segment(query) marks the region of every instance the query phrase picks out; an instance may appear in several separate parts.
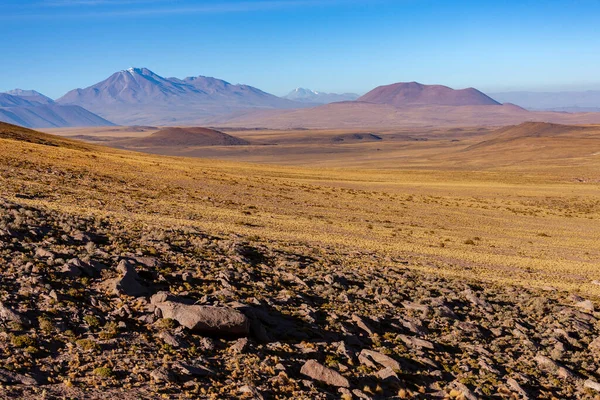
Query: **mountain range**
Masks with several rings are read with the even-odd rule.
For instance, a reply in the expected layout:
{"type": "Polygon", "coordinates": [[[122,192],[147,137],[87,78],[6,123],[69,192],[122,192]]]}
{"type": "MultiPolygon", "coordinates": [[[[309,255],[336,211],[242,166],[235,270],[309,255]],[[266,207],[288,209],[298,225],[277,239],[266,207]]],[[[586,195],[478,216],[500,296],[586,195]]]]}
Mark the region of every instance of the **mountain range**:
{"type": "Polygon", "coordinates": [[[146,68],[130,68],[115,73],[104,80],[86,88],[72,90],[55,101],[34,90],[15,90],[0,94],[0,121],[31,127],[95,126],[115,123],[121,125],[188,126],[274,127],[278,128],[317,127],[447,125],[497,125],[535,120],[563,123],[572,123],[578,119],[589,122],[600,121],[600,114],[535,113],[505,101],[510,100],[527,108],[552,109],[563,111],[559,105],[572,104],[574,111],[596,111],[592,106],[600,103],[600,92],[558,95],[522,92],[499,94],[491,97],[474,88],[456,89],[440,85],[427,85],[416,82],[402,82],[378,87],[359,97],[351,93],[339,94],[325,93],[299,88],[282,98],[248,85],[230,83],[220,79],[202,76],[183,78],[165,78],[146,68]]]}
{"type": "Polygon", "coordinates": [[[128,125],[148,124],[157,125],[179,125],[192,124],[205,117],[229,114],[250,108],[279,109],[306,107],[303,103],[296,102],[278,97],[248,85],[232,84],[223,80],[204,76],[190,77],[183,79],[162,77],[146,68],[132,68],[114,73],[105,80],[86,88],[72,90],[56,101],[63,105],[78,105],[119,124],[128,125]]]}
{"type": "Polygon", "coordinates": [[[51,99],[35,91],[16,89],[7,93],[0,93],[0,121],[27,127],[47,128],[56,127],[91,126],[102,126],[113,125],[111,122],[96,115],[77,105],[63,105],[57,104],[51,99]]]}
{"type": "Polygon", "coordinates": [[[296,88],[284,97],[289,100],[301,102],[305,103],[322,104],[345,101],[353,101],[360,97],[358,94],[352,93],[345,93],[341,94],[320,92],[309,89],[301,88],[296,88]]]}

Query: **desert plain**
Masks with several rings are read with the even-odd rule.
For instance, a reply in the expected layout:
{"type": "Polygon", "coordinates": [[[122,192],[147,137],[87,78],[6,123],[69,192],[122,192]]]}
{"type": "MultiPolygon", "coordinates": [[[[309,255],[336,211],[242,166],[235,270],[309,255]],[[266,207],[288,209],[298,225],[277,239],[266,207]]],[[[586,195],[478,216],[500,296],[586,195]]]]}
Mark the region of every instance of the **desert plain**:
{"type": "Polygon", "coordinates": [[[0,285],[8,293],[1,310],[6,325],[1,338],[5,361],[0,372],[5,397],[168,398],[594,398],[600,387],[597,298],[600,293],[600,126],[528,122],[509,126],[310,129],[109,127],[48,129],[44,134],[6,124],[0,125],[1,257],[5,270],[0,285]],[[205,312],[213,323],[189,321],[193,310],[205,312]]]}

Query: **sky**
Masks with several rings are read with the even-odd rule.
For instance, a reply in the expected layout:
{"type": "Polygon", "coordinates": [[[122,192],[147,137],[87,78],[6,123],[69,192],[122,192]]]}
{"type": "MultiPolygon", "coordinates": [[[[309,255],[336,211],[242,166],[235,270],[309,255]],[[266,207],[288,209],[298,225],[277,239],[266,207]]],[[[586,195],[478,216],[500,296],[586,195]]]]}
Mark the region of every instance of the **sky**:
{"type": "Polygon", "coordinates": [[[59,97],[71,89],[90,86],[118,71],[131,67],[146,67],[163,77],[212,76],[234,83],[248,84],[277,95],[284,95],[298,86],[321,91],[364,93],[379,85],[405,81],[416,81],[427,84],[443,84],[454,88],[475,87],[486,92],[521,90],[547,91],[600,89],[600,0],[491,1],[381,0],[307,0],[215,1],[165,0],[0,0],[0,92],[16,88],[37,90],[53,98],[59,97]]]}

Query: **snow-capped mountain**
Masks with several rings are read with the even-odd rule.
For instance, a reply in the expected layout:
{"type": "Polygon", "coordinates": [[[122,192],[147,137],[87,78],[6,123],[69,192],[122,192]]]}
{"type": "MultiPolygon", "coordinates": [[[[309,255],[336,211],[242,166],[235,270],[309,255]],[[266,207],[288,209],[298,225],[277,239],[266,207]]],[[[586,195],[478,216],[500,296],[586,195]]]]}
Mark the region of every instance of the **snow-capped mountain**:
{"type": "Polygon", "coordinates": [[[322,104],[326,104],[336,102],[347,101],[351,101],[356,100],[359,96],[358,94],[350,93],[339,94],[331,93],[325,93],[303,88],[296,88],[283,98],[295,101],[307,103],[322,104]]]}
{"type": "Polygon", "coordinates": [[[60,104],[78,105],[90,110],[106,118],[121,124],[144,124],[167,125],[192,123],[206,117],[237,112],[250,108],[280,109],[302,107],[302,104],[272,95],[247,85],[235,85],[220,79],[201,76],[182,79],[174,78],[165,78],[145,68],[129,68],[115,73],[105,80],[84,89],[74,89],[56,101],[60,104]]]}

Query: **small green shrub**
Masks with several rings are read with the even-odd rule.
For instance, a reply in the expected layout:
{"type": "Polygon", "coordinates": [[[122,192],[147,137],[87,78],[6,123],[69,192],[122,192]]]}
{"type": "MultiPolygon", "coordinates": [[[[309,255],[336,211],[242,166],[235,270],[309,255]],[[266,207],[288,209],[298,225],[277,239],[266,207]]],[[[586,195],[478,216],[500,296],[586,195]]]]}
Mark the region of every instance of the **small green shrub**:
{"type": "Polygon", "coordinates": [[[110,378],[114,376],[113,370],[107,367],[99,367],[95,369],[94,368],[93,373],[96,375],[102,378],[110,378]]]}

